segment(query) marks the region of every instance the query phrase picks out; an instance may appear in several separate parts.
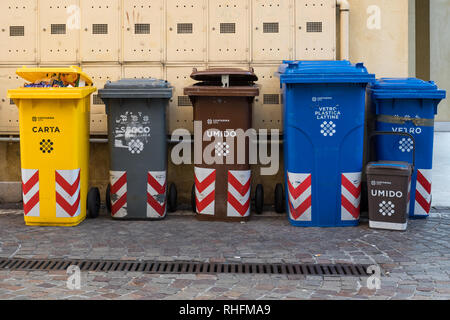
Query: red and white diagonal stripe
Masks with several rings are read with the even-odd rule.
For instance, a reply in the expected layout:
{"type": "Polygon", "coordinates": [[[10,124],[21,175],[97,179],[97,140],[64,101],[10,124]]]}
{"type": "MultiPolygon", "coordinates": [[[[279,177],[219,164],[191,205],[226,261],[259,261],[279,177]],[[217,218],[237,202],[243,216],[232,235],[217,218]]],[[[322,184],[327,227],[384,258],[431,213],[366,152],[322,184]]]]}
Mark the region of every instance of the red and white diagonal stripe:
{"type": "Polygon", "coordinates": [[[39,192],[39,171],[35,169],[22,169],[22,185],[23,199],[24,215],[31,217],[40,217],[39,192]]]}
{"type": "Polygon", "coordinates": [[[427,170],[419,169],[417,173],[417,178],[415,198],[415,207],[414,216],[428,216],[430,212],[431,206],[431,197],[432,175],[432,170],[427,170]]]}
{"type": "Polygon", "coordinates": [[[80,200],[80,177],[80,169],[73,170],[56,170],[55,175],[56,207],[56,217],[66,218],[69,217],[75,217],[79,215],[81,211],[80,200]]]}
{"type": "Polygon", "coordinates": [[[216,169],[208,169],[195,167],[194,171],[195,177],[196,208],[197,213],[207,215],[215,215],[215,189],[216,169]]]}
{"type": "Polygon", "coordinates": [[[166,171],[156,171],[154,172],[148,172],[147,177],[147,217],[152,218],[161,218],[165,216],[167,211],[166,204],[166,193],[167,189],[166,178],[166,171]]]}
{"type": "Polygon", "coordinates": [[[296,174],[287,172],[288,180],[289,204],[289,212],[291,220],[300,221],[312,221],[312,174],[296,174]]]}
{"type": "Polygon", "coordinates": [[[361,184],[362,172],[356,173],[346,173],[342,174],[341,187],[341,221],[350,221],[359,220],[360,214],[361,190],[361,184]]]}
{"type": "Polygon", "coordinates": [[[124,171],[110,171],[111,197],[111,213],[114,218],[122,218],[127,216],[127,173],[124,171]]]}
{"type": "Polygon", "coordinates": [[[246,217],[250,215],[250,202],[251,172],[250,170],[240,171],[234,171],[230,170],[228,173],[228,189],[227,212],[227,216],[232,217],[246,217]]]}

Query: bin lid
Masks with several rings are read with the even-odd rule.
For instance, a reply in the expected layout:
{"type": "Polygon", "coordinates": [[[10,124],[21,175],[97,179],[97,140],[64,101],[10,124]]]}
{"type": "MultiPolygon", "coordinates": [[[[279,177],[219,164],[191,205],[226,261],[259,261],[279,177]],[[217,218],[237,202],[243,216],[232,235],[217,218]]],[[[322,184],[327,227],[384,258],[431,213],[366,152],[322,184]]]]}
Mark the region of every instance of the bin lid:
{"type": "Polygon", "coordinates": [[[195,68],[194,68],[190,78],[197,81],[214,82],[222,82],[222,76],[229,75],[230,86],[234,82],[253,82],[258,80],[258,79],[254,72],[253,68],[249,70],[245,70],[237,68],[212,68],[201,71],[199,71],[195,68]]]}
{"type": "Polygon", "coordinates": [[[33,83],[42,79],[47,78],[53,74],[71,74],[76,76],[80,75],[85,82],[87,86],[93,86],[93,81],[87,74],[83,72],[81,68],[77,66],[64,67],[60,68],[47,67],[43,68],[30,68],[23,66],[25,67],[20,68],[16,70],[16,74],[22,78],[28,81],[33,83]]]}
{"type": "Polygon", "coordinates": [[[429,99],[444,99],[446,96],[446,90],[440,90],[434,81],[426,81],[415,78],[382,78],[379,79],[369,86],[369,90],[375,99],[390,99],[397,98],[412,99],[416,98],[429,99]]]}
{"type": "Polygon", "coordinates": [[[276,74],[280,79],[281,83],[289,83],[293,84],[298,83],[372,83],[375,79],[375,74],[369,74],[363,63],[352,64],[350,61],[344,60],[337,61],[333,60],[328,61],[283,61],[276,74]]]}
{"type": "Polygon", "coordinates": [[[169,82],[159,79],[152,78],[142,79],[136,79],[123,79],[113,82],[107,82],[103,89],[98,90],[100,98],[165,98],[170,99],[172,96],[172,88],[169,82]]]}
{"type": "Polygon", "coordinates": [[[247,70],[236,68],[213,68],[199,71],[194,67],[191,77],[193,80],[202,81],[191,86],[184,88],[184,94],[191,96],[217,96],[240,97],[254,97],[259,95],[259,87],[253,83],[258,80],[253,69],[247,70]]]}
{"type": "Polygon", "coordinates": [[[395,175],[408,176],[412,174],[413,169],[411,164],[407,162],[389,161],[379,161],[375,162],[368,163],[366,171],[368,174],[395,175]]]}

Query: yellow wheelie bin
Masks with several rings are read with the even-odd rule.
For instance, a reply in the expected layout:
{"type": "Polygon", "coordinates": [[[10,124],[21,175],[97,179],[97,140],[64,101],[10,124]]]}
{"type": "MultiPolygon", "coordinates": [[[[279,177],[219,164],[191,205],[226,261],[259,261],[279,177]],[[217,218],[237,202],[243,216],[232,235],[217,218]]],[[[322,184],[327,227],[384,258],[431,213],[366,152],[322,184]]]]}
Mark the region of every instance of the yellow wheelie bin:
{"type": "Polygon", "coordinates": [[[25,80],[30,82],[19,88],[8,90],[8,97],[13,100],[19,110],[21,163],[22,173],[24,217],[26,225],[51,226],[76,226],[88,216],[94,218],[98,216],[100,205],[100,197],[98,188],[91,188],[88,194],[89,172],[89,134],[90,112],[90,95],[96,90],[89,76],[82,72],[81,68],[73,66],[65,68],[20,68],[15,72],[25,80]]]}

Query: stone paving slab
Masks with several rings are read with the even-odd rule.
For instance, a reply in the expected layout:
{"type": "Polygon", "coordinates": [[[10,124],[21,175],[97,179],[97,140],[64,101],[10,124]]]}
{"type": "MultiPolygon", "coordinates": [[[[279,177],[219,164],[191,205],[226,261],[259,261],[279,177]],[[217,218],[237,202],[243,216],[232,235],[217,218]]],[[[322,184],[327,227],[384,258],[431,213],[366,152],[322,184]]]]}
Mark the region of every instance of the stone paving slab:
{"type": "Polygon", "coordinates": [[[87,220],[77,227],[67,228],[25,226],[21,210],[0,210],[0,256],[20,258],[70,258],[172,261],[189,260],[206,262],[301,263],[367,263],[380,265],[384,272],[379,290],[368,290],[366,278],[268,275],[231,275],[227,274],[211,275],[160,275],[125,272],[100,273],[96,272],[83,272],[81,290],[68,290],[66,284],[68,274],[60,271],[0,271],[0,299],[243,299],[450,299],[450,253],[448,240],[450,235],[450,214],[446,212],[435,212],[428,220],[411,220],[407,232],[382,231],[369,229],[366,222],[355,228],[292,228],[285,217],[273,215],[252,218],[251,222],[235,224],[231,223],[199,222],[187,213],[169,216],[164,221],[113,221],[104,214],[96,220],[87,220]]]}

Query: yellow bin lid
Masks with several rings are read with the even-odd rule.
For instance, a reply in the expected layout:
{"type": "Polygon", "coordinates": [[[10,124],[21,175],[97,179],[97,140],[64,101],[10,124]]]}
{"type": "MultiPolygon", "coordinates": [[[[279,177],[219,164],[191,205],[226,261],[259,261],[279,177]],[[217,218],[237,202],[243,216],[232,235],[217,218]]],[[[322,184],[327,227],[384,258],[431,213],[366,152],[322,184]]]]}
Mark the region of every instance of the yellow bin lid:
{"type": "Polygon", "coordinates": [[[75,80],[79,74],[85,82],[87,86],[93,86],[93,81],[87,74],[83,72],[81,68],[77,66],[69,66],[71,67],[55,68],[48,67],[42,68],[31,68],[25,67],[19,68],[16,72],[17,75],[26,80],[33,83],[47,77],[51,77],[52,74],[71,74],[75,76],[75,80]]]}

